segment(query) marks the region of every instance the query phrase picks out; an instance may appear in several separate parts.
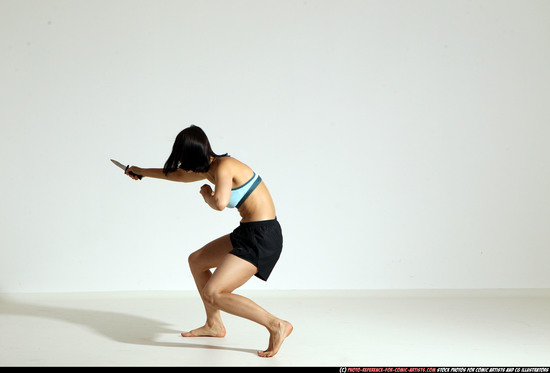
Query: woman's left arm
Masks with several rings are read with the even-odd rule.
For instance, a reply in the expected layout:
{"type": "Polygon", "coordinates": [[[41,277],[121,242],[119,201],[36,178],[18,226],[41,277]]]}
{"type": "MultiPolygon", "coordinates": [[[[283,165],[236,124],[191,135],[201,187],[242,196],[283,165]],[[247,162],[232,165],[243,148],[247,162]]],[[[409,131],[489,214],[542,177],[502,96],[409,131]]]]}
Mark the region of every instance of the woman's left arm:
{"type": "Polygon", "coordinates": [[[200,192],[207,204],[215,210],[222,211],[229,203],[232,185],[232,176],[230,170],[222,164],[217,170],[215,179],[216,181],[214,192],[209,184],[204,184],[201,188],[200,192]]]}

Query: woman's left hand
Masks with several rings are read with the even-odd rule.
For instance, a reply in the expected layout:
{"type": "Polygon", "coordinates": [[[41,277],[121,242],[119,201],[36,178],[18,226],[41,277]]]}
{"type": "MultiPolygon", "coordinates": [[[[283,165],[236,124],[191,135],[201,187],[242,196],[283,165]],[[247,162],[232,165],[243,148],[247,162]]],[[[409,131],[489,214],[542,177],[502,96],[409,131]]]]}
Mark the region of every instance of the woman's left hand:
{"type": "Polygon", "coordinates": [[[213,191],[210,185],[206,184],[205,184],[201,187],[200,192],[200,194],[206,199],[207,197],[211,197],[213,195],[213,191]]]}

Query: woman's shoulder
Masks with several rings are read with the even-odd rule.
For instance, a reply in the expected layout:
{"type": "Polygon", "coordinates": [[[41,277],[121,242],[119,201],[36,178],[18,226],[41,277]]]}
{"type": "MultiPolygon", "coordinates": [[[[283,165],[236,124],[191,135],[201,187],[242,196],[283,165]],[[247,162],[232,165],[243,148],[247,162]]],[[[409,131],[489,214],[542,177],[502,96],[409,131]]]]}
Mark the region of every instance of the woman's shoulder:
{"type": "Polygon", "coordinates": [[[244,164],[244,163],[233,157],[229,156],[224,156],[217,159],[218,164],[218,168],[225,168],[234,169],[244,167],[249,167],[244,164]]]}
{"type": "Polygon", "coordinates": [[[227,156],[227,157],[218,158],[217,173],[223,173],[231,175],[237,182],[244,178],[249,177],[249,174],[254,172],[249,166],[235,158],[227,156]]]}

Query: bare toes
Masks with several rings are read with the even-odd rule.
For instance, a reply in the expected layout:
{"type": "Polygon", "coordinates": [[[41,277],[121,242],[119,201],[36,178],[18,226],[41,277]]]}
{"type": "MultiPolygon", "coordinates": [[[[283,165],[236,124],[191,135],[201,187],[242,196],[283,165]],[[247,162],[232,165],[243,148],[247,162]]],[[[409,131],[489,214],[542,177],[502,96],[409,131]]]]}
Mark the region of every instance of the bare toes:
{"type": "Polygon", "coordinates": [[[258,351],[258,356],[261,357],[265,357],[263,358],[270,357],[274,356],[273,352],[269,350],[265,350],[267,351],[258,351]]]}
{"type": "Polygon", "coordinates": [[[225,329],[222,325],[222,327],[211,328],[206,326],[187,332],[182,332],[181,335],[183,337],[224,337],[225,335],[225,329]]]}

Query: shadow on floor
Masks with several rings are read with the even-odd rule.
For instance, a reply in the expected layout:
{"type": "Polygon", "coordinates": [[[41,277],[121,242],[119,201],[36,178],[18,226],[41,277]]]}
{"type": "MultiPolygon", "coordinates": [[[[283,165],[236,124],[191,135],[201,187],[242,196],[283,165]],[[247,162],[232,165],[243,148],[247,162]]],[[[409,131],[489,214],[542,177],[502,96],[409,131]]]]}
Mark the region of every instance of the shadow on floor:
{"type": "MultiPolygon", "coordinates": [[[[129,344],[165,347],[194,348],[220,350],[225,350],[257,354],[257,350],[204,344],[164,342],[156,341],[157,336],[161,334],[180,334],[180,331],[170,328],[168,324],[158,320],[122,313],[106,311],[76,309],[64,307],[48,306],[16,301],[0,297],[0,315],[8,315],[25,316],[56,320],[84,326],[99,334],[117,342],[129,344]]],[[[204,338],[192,338],[199,341],[204,338]]]]}

